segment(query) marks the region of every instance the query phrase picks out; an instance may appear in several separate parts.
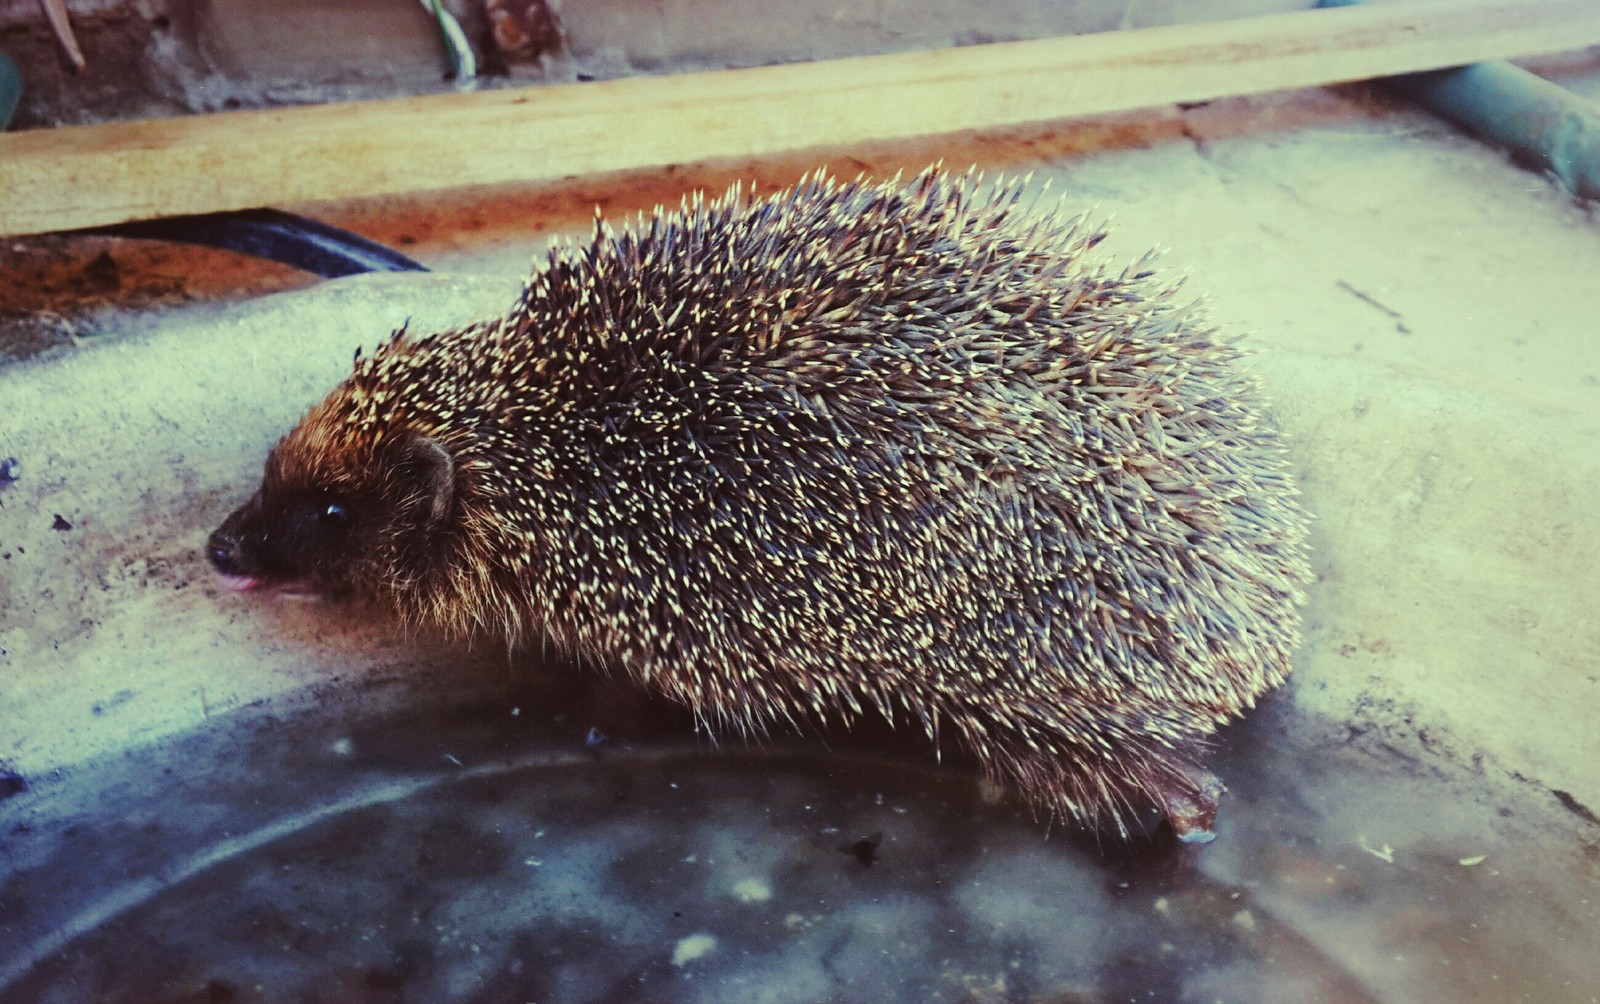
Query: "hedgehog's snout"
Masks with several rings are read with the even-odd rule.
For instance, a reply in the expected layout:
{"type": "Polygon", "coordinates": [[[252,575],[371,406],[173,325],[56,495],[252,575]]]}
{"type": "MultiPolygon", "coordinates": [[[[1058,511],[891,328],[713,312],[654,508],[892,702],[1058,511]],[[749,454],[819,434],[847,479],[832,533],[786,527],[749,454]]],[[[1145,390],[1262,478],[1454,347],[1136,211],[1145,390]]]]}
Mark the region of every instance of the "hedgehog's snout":
{"type": "Polygon", "coordinates": [[[208,539],[206,553],[216,570],[224,574],[237,574],[239,569],[237,542],[219,530],[214,532],[208,539]]]}
{"type": "Polygon", "coordinates": [[[242,590],[254,589],[267,576],[268,551],[263,549],[265,538],[261,532],[262,498],[259,491],[226,518],[207,538],[204,553],[216,572],[223,577],[231,588],[242,590]]]}
{"type": "Polygon", "coordinates": [[[240,579],[252,577],[258,570],[256,561],[251,557],[235,527],[235,519],[231,517],[208,536],[205,554],[218,573],[232,579],[240,579]]]}
{"type": "Polygon", "coordinates": [[[231,588],[243,590],[267,587],[274,591],[291,593],[334,592],[349,582],[352,565],[362,559],[362,539],[351,532],[360,521],[352,515],[353,503],[324,491],[273,492],[264,487],[210,534],[204,547],[205,557],[231,588]]]}
{"type": "Polygon", "coordinates": [[[207,556],[216,570],[225,575],[243,575],[249,572],[249,563],[239,546],[239,541],[231,534],[221,529],[213,532],[208,539],[206,551],[207,556]]]}

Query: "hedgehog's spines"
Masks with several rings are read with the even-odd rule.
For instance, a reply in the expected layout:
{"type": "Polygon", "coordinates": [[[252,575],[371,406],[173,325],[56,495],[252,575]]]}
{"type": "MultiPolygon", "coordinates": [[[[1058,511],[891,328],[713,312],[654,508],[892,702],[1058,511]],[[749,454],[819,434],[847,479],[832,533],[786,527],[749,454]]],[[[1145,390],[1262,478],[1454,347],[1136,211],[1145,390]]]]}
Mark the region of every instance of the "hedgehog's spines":
{"type": "Polygon", "coordinates": [[[1239,353],[1142,258],[1118,270],[1091,256],[1106,232],[1018,177],[985,178],[975,167],[954,178],[933,167],[906,183],[839,182],[819,169],[785,192],[685,196],[674,213],[657,206],[614,234],[599,212],[589,238],[553,240],[512,308],[499,320],[419,339],[398,328],[275,452],[268,476],[380,485],[397,513],[423,512],[425,497],[386,451],[406,435],[426,435],[455,465],[450,520],[425,536],[387,542],[356,577],[399,610],[407,625],[562,649],[587,664],[615,667],[693,707],[699,728],[753,735],[804,719],[853,721],[870,708],[889,721],[915,722],[935,747],[950,733],[975,752],[990,776],[1017,784],[1045,812],[1121,824],[1137,803],[1190,799],[1206,736],[1286,675],[1306,573],[1304,527],[1285,457],[1255,402],[1256,380],[1238,372],[1239,353]]]}

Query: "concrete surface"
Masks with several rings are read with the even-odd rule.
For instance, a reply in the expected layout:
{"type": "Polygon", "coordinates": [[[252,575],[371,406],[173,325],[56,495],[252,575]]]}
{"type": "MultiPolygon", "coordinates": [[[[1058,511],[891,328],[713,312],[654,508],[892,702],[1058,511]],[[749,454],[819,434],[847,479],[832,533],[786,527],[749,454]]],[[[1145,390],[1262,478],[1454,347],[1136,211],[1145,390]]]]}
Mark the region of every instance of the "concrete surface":
{"type": "Polygon", "coordinates": [[[212,300],[304,282],[192,252],[41,240],[7,248],[5,263],[37,277],[82,275],[104,250],[137,310],[99,299],[73,323],[113,333],[0,368],[0,454],[21,460],[22,477],[0,495],[0,758],[29,788],[0,802],[0,956],[44,966],[0,968],[0,1000],[86,1000],[116,984],[111,962],[134,954],[187,961],[140,977],[176,1000],[220,986],[240,999],[292,998],[307,986],[365,987],[370,999],[613,999],[622,973],[643,999],[1172,1000],[1592,1001],[1600,990],[1600,626],[1600,337],[1600,219],[1556,188],[1429,119],[1350,90],[1244,100],[987,137],[584,181],[566,186],[314,209],[320,216],[398,244],[442,274],[341,280],[225,308],[212,300]],[[928,779],[910,753],[869,769],[851,753],[801,741],[789,761],[757,751],[679,756],[666,738],[588,758],[566,712],[529,702],[536,666],[502,652],[458,653],[403,638],[365,612],[223,593],[197,554],[206,532],[251,490],[266,448],[345,368],[355,342],[372,342],[405,318],[425,327],[497,310],[544,231],[579,228],[597,200],[614,216],[739,177],[773,188],[824,159],[842,173],[911,171],[937,158],[1017,171],[1116,218],[1115,256],[1162,245],[1227,327],[1245,332],[1292,443],[1308,506],[1318,515],[1308,635],[1290,687],[1225,739],[1218,765],[1233,788],[1219,841],[1178,877],[986,804],[959,768],[928,779]],[[247,902],[272,953],[233,955],[161,918],[247,902]],[[470,874],[407,855],[451,828],[455,857],[492,844],[497,860],[470,874]],[[878,832],[887,871],[838,852],[878,832]],[[357,873],[381,906],[328,897],[357,873]],[[901,966],[871,954],[895,945],[934,945],[901,966]],[[430,925],[395,948],[406,916],[430,925]],[[152,262],[186,273],[151,283],[152,262]],[[563,860],[559,876],[527,863],[563,860]]]}

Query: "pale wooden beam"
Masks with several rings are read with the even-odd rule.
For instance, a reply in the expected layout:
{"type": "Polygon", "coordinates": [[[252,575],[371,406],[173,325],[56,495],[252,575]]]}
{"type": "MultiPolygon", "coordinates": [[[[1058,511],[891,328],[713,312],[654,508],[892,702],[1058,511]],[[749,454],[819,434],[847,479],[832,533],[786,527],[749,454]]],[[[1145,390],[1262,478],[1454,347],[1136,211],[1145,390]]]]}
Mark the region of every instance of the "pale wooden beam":
{"type": "Polygon", "coordinates": [[[1310,86],[1600,45],[1600,3],[1595,0],[1430,0],[1308,10],[1246,19],[739,70],[63,128],[0,135],[0,234],[14,235],[84,227],[160,216],[559,177],[726,157],[754,157],[786,151],[1046,121],[1167,103],[1310,86]]]}

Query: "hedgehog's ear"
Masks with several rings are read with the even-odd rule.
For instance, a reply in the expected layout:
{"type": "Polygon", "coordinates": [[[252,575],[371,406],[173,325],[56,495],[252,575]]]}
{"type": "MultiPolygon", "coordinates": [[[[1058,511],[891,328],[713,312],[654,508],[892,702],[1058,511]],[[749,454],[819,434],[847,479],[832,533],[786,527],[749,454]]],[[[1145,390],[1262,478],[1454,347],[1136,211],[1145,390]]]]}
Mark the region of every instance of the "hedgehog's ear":
{"type": "Polygon", "coordinates": [[[424,496],[430,500],[428,526],[436,524],[450,513],[454,500],[455,478],[454,459],[437,440],[419,433],[408,436],[405,446],[406,459],[424,496]]]}

